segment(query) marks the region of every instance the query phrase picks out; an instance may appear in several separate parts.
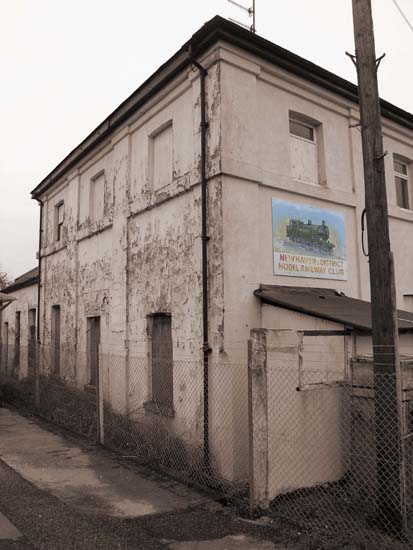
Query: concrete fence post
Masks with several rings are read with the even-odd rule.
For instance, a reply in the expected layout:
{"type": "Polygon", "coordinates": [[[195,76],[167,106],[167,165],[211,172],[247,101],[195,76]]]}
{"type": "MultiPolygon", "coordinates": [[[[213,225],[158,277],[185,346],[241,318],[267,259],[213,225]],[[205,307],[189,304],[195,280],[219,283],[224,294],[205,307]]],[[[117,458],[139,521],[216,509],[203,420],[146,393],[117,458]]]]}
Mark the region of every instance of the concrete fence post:
{"type": "Polygon", "coordinates": [[[263,329],[253,329],[250,333],[250,337],[248,349],[248,405],[249,427],[249,472],[250,508],[251,512],[267,509],[269,505],[268,492],[268,422],[267,399],[267,331],[263,329]]]}

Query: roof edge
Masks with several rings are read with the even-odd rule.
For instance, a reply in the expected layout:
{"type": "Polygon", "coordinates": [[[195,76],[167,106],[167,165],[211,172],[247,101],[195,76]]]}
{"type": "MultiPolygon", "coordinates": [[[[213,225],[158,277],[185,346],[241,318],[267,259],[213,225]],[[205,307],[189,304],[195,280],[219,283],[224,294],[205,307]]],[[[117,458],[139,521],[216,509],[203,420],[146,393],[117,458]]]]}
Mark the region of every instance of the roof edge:
{"type": "MultiPolygon", "coordinates": [[[[364,334],[372,334],[372,329],[356,323],[346,323],[340,318],[325,314],[321,312],[317,313],[293,304],[277,299],[272,299],[261,294],[263,289],[259,288],[252,293],[264,303],[273,306],[279,307],[307,315],[309,316],[334,322],[348,328],[364,334]]],[[[413,333],[413,328],[405,327],[399,327],[399,333],[413,333]]]]}
{"type": "Polygon", "coordinates": [[[39,279],[38,275],[36,275],[32,277],[21,282],[13,283],[5,288],[3,288],[0,292],[7,294],[26,287],[32,286],[36,284],[37,286],[39,279]]]}
{"type": "MultiPolygon", "coordinates": [[[[358,104],[358,87],[349,81],[255,34],[219,16],[216,16],[207,22],[171,57],[162,65],[127,98],[47,175],[31,192],[32,198],[37,199],[54,183],[71,169],[100,143],[114,132],[120,125],[191,63],[187,53],[190,48],[193,56],[197,56],[205,52],[208,48],[221,39],[272,63],[287,71],[358,104]]],[[[380,103],[382,116],[408,129],[413,131],[413,115],[381,98],[380,103]]]]}

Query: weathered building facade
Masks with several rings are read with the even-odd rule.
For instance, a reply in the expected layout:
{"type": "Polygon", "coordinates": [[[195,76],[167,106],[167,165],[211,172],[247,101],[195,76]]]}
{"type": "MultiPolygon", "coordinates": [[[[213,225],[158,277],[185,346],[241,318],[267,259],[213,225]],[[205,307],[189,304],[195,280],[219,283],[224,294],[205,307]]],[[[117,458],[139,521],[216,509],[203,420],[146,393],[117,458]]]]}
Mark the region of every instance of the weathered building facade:
{"type": "MultiPolygon", "coordinates": [[[[31,194],[42,203],[40,266],[40,338],[42,345],[66,350],[64,361],[51,358],[50,369],[61,376],[74,379],[79,387],[96,386],[96,369],[101,369],[105,398],[116,411],[132,415],[143,409],[146,417],[157,416],[150,404],[156,400],[176,433],[194,444],[202,445],[207,414],[211,451],[224,476],[232,479],[245,476],[247,432],[247,389],[246,358],[251,328],[301,329],[310,326],[305,317],[262,305],[255,292],[261,284],[330,288],[362,300],[369,300],[368,263],[363,253],[361,219],[364,206],[363,169],[356,86],[222,19],[213,18],[46,177],[31,194]],[[301,230],[314,237],[288,237],[287,226],[299,221],[299,211],[308,216],[301,230]],[[206,217],[207,235],[202,234],[202,174],[204,168],[207,181],[206,217]],[[207,284],[208,336],[203,335],[205,280],[207,284]],[[202,361],[208,344],[209,376],[206,381],[202,361]],[[227,373],[224,385],[221,372],[229,363],[240,365],[227,373]],[[203,104],[201,68],[207,71],[203,104]],[[117,357],[96,363],[93,358],[98,349],[103,358],[117,357]],[[206,271],[201,246],[207,239],[206,271]],[[225,405],[225,423],[216,421],[225,405]],[[206,151],[202,155],[202,131],[206,137],[206,151]],[[201,125],[203,107],[208,125],[201,125]]],[[[413,226],[413,196],[411,166],[413,155],[413,116],[383,101],[382,107],[391,239],[395,258],[398,305],[411,310],[413,242],[409,237],[413,226]]]]}
{"type": "Polygon", "coordinates": [[[11,302],[0,312],[1,334],[0,340],[1,354],[0,360],[2,371],[10,375],[25,377],[33,363],[36,351],[37,329],[38,272],[37,267],[16,278],[14,282],[1,291],[6,296],[10,296],[11,302]]]}

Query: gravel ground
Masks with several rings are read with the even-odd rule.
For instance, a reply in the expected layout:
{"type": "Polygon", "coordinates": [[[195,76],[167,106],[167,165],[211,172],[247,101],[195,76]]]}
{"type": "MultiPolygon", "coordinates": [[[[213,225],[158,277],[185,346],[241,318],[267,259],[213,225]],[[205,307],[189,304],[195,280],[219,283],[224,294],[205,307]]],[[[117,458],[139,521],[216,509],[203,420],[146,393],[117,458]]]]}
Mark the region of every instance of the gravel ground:
{"type": "Polygon", "coordinates": [[[0,550],[35,550],[33,546],[24,541],[26,540],[24,539],[19,539],[18,541],[14,541],[0,540],[0,550]]]}
{"type": "MultiPolygon", "coordinates": [[[[311,528],[306,531],[286,522],[274,518],[266,524],[239,517],[233,508],[216,504],[208,505],[202,504],[189,510],[127,519],[93,515],[81,512],[46,492],[35,487],[0,460],[0,509],[23,534],[23,538],[13,542],[0,541],[0,550],[92,550],[96,549],[143,550],[170,550],[172,543],[182,541],[204,541],[223,538],[229,535],[245,534],[260,540],[272,541],[276,545],[293,550],[397,550],[411,550],[410,546],[393,541],[389,544],[365,544],[353,541],[355,533],[332,533],[311,528]]],[[[83,448],[88,448],[90,453],[109,454],[125,466],[127,461],[107,450],[92,446],[82,439],[46,422],[32,418],[44,428],[63,435],[83,448]]],[[[162,479],[158,474],[147,474],[162,479]]],[[[142,476],[143,469],[139,467],[139,472],[142,476]]],[[[129,463],[132,470],[136,467],[129,463]]]]}
{"type": "Polygon", "coordinates": [[[163,550],[170,549],[170,543],[174,541],[209,540],[223,537],[232,534],[244,533],[263,539],[279,542],[280,538],[273,530],[263,529],[241,520],[228,509],[218,505],[207,508],[201,507],[185,511],[126,519],[97,516],[81,513],[53,496],[37,488],[22,478],[13,470],[0,460],[0,509],[19,530],[23,534],[23,538],[11,543],[0,542],[0,550],[96,550],[100,549],[137,550],[163,550]]]}
{"type": "MultiPolygon", "coordinates": [[[[49,494],[38,489],[22,478],[0,460],[0,509],[19,530],[24,536],[28,543],[37,549],[58,550],[78,550],[116,549],[123,550],[136,549],[155,550],[167,548],[164,544],[160,543],[144,528],[134,529],[133,537],[129,525],[124,525],[122,520],[116,521],[101,516],[83,515],[49,494]]],[[[10,550],[21,550],[17,544],[21,541],[17,541],[9,545],[10,550]]]]}

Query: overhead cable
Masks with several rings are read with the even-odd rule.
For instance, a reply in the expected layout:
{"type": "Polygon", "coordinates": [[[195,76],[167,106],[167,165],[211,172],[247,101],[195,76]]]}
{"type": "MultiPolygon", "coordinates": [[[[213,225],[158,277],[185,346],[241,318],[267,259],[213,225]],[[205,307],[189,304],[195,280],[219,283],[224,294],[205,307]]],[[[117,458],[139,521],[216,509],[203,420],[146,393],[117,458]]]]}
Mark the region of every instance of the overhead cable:
{"type": "Polygon", "coordinates": [[[413,26],[398,3],[397,0],[392,0],[393,3],[398,10],[409,27],[412,32],[413,32],[413,26]]]}

